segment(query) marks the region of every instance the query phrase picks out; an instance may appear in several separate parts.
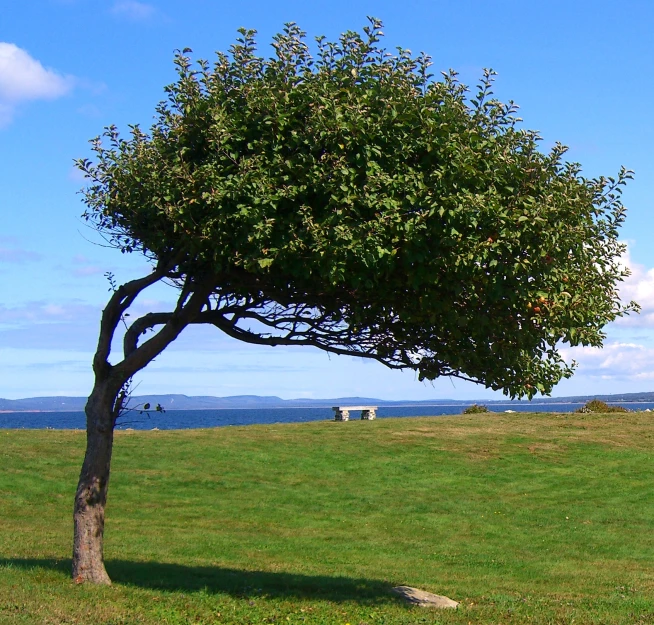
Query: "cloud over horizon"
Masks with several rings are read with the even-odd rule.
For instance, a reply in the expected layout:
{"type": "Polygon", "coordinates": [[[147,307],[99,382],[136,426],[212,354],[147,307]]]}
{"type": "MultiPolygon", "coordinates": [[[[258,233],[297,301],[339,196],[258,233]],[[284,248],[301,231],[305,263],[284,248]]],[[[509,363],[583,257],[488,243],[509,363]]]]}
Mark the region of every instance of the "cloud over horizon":
{"type": "Polygon", "coordinates": [[[13,120],[16,110],[22,103],[35,100],[51,100],[61,97],[70,91],[74,85],[74,79],[70,76],[66,76],[46,68],[26,51],[12,43],[0,42],[0,128],[7,125],[13,120]]]}
{"type": "Polygon", "coordinates": [[[577,374],[602,380],[638,380],[642,381],[654,379],[654,349],[637,343],[616,341],[605,344],[603,348],[582,347],[564,348],[561,353],[567,361],[574,360],[578,363],[577,374]]]}

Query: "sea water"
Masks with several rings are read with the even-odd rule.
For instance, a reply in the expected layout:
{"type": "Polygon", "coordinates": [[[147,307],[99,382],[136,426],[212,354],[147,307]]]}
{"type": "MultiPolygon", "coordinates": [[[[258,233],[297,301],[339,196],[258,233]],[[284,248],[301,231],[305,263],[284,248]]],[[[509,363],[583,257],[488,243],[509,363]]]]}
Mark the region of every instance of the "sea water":
{"type": "MultiPolygon", "coordinates": [[[[330,407],[312,408],[300,408],[224,409],[200,410],[168,410],[163,413],[152,412],[148,413],[130,412],[121,417],[117,425],[118,430],[130,428],[143,430],[160,429],[182,429],[281,423],[290,423],[333,420],[334,414],[330,407]]],[[[85,429],[85,416],[83,412],[0,412],[0,429],[7,428],[42,429],[85,429]]],[[[465,408],[465,403],[451,405],[385,406],[378,409],[377,414],[378,418],[423,416],[430,417],[461,414],[465,408]]],[[[490,412],[503,412],[510,410],[517,412],[572,412],[584,404],[576,403],[510,404],[493,403],[488,405],[490,412]]],[[[654,410],[654,402],[628,402],[620,404],[632,410],[654,410]]],[[[359,412],[351,412],[351,421],[359,418],[359,412]]]]}

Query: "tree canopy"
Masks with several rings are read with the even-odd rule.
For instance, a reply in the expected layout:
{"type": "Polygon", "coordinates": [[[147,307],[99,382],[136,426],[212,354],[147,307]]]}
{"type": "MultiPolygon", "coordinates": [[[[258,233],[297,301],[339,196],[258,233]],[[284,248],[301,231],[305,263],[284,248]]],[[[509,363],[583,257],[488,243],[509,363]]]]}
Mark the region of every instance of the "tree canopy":
{"type": "Polygon", "coordinates": [[[493,71],[486,70],[475,92],[470,92],[451,70],[435,81],[429,56],[400,49],[390,54],[381,44],[382,24],[373,18],[362,33],[346,32],[334,43],[319,37],[313,57],[300,28],[291,22],[274,38],[271,58],[258,57],[253,31],[243,29],[228,54],[219,52],[214,62],[192,62],[188,48],[175,54],[178,81],[168,86],[149,133],[134,125],[126,139],[113,126],[93,142],[94,159],[77,162],[88,178],[85,218],[122,252],[140,252],[153,262],[154,270],[136,290],[122,290],[120,316],[143,286],[164,279],[181,291],[176,311],[151,313],[133,322],[125,335],[125,377],[148,363],[149,353],[139,337],[159,325],[209,323],[237,339],[262,345],[310,345],[330,352],[372,358],[390,367],[415,369],[422,380],[454,375],[518,397],[548,392],[573,370],[559,355],[560,344],[601,346],[604,326],[637,306],[620,302],[616,287],[629,272],[618,260],[624,249],[617,236],[625,215],[619,192],[632,173],[623,168],[616,177],[584,178],[579,165],[563,161],[566,148],[558,143],[548,152],[539,151],[539,133],[522,128],[513,103],[504,104],[492,96],[493,71]]]}

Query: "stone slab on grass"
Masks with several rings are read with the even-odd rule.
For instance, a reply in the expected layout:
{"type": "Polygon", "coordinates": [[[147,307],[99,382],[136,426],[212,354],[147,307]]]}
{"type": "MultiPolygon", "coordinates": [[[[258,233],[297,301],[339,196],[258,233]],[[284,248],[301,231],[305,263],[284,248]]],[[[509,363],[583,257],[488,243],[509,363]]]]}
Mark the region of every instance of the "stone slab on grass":
{"type": "Polygon", "coordinates": [[[459,603],[447,597],[434,594],[426,591],[411,587],[405,586],[393,587],[393,591],[399,595],[408,602],[414,605],[427,608],[445,608],[456,609],[459,603]]]}

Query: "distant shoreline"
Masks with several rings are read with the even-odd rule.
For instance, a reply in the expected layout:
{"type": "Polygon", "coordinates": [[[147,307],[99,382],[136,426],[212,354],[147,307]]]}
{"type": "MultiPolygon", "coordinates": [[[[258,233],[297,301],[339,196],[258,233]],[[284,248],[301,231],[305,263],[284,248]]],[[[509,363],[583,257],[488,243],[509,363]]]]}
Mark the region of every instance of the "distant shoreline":
{"type": "MultiPolygon", "coordinates": [[[[550,406],[575,404],[584,405],[585,401],[562,401],[528,402],[495,401],[472,400],[468,402],[460,401],[449,403],[386,403],[382,404],[384,408],[406,408],[433,407],[465,407],[481,401],[490,407],[511,406],[550,406]]],[[[186,408],[178,409],[166,407],[165,412],[203,412],[221,410],[301,410],[309,408],[331,410],[331,406],[323,405],[307,405],[303,406],[254,406],[232,407],[186,408]]],[[[14,410],[0,410],[0,414],[23,413],[84,413],[83,409],[18,409],[14,410]]],[[[606,402],[610,404],[650,404],[653,402],[643,401],[618,401],[606,402]]]]}
{"type": "MultiPolygon", "coordinates": [[[[578,395],[563,397],[536,397],[532,401],[503,398],[490,399],[474,398],[463,400],[450,397],[419,400],[404,399],[386,400],[380,398],[355,396],[283,399],[273,395],[189,396],[182,394],[150,394],[130,397],[132,412],[139,412],[144,405],[160,406],[166,411],[192,411],[197,412],[235,410],[273,410],[277,415],[286,410],[295,415],[298,409],[329,409],[338,405],[375,405],[379,407],[404,409],[421,407],[432,411],[440,407],[448,412],[457,407],[464,408],[473,404],[484,404],[490,409],[551,410],[563,405],[575,408],[595,399],[614,405],[638,407],[643,404],[654,404],[654,392],[643,391],[636,393],[593,395],[578,395]]],[[[42,396],[17,399],[0,398],[0,414],[15,413],[83,413],[88,399],[83,396],[42,396]]]]}

